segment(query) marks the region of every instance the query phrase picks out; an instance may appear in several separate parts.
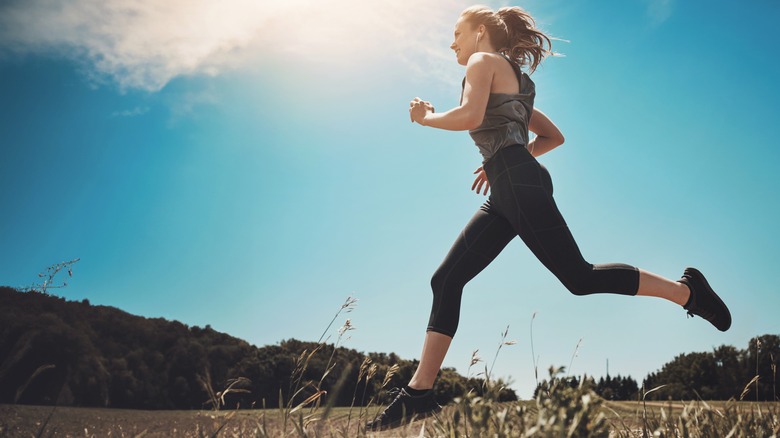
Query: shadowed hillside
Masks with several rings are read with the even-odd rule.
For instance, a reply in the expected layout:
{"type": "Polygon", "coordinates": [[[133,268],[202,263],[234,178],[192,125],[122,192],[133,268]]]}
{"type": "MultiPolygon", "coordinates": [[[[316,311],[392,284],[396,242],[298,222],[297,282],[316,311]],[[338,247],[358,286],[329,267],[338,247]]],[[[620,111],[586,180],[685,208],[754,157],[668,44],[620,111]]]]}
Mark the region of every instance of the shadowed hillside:
{"type": "MultiPolygon", "coordinates": [[[[77,302],[33,291],[23,292],[7,287],[0,287],[0,403],[48,404],[153,409],[186,409],[210,407],[209,401],[238,377],[248,378],[233,388],[249,392],[227,393],[224,404],[230,407],[279,406],[280,393],[286,404],[295,387],[304,388],[295,398],[297,404],[315,391],[304,383],[322,381],[319,388],[328,391],[322,401],[334,399],[337,406],[359,405],[395,386],[407,383],[417,363],[401,359],[394,354],[374,353],[365,354],[328,344],[288,340],[276,345],[258,347],[210,328],[191,327],[176,321],[135,316],[113,307],[92,305],[86,300],[77,302]],[[399,367],[382,389],[388,369],[396,363],[399,367]],[[312,353],[304,371],[299,360],[304,352],[312,353]],[[368,358],[374,366],[370,379],[366,377],[368,358]],[[343,382],[339,390],[335,387],[340,378],[343,382]],[[301,377],[291,384],[291,375],[301,377]]],[[[437,399],[446,404],[469,388],[481,389],[481,380],[464,378],[451,369],[443,369],[437,385],[437,399]]],[[[516,396],[512,390],[505,390],[501,399],[515,400],[516,396]]]]}

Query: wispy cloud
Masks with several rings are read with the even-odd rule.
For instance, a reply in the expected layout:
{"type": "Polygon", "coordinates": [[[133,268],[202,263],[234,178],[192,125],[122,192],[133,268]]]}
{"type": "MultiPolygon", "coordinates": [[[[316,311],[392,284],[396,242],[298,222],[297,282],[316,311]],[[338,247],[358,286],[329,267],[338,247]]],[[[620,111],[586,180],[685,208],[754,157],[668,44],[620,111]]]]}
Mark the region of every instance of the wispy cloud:
{"type": "Polygon", "coordinates": [[[170,95],[167,104],[170,112],[170,116],[168,122],[169,126],[175,125],[180,121],[189,117],[196,113],[196,108],[214,104],[219,101],[219,95],[212,85],[207,85],[203,88],[195,90],[189,90],[182,93],[178,93],[172,100],[170,95]]]}
{"type": "Polygon", "coordinates": [[[662,24],[671,16],[674,8],[674,0],[646,0],[647,8],[647,13],[652,25],[655,26],[662,24]]]}
{"type": "Polygon", "coordinates": [[[107,78],[117,83],[121,89],[161,90],[172,78],[183,75],[217,75],[228,69],[240,68],[258,62],[270,54],[289,53],[320,62],[338,63],[357,54],[364,54],[367,60],[385,56],[404,61],[420,70],[435,74],[447,53],[452,26],[463,5],[446,0],[395,0],[377,4],[360,0],[224,0],[10,0],[0,4],[0,47],[16,52],[57,52],[87,62],[96,78],[107,78]]]}
{"type": "Polygon", "coordinates": [[[142,115],[148,112],[151,109],[147,106],[138,106],[128,110],[116,111],[111,114],[111,117],[134,117],[142,115]]]}

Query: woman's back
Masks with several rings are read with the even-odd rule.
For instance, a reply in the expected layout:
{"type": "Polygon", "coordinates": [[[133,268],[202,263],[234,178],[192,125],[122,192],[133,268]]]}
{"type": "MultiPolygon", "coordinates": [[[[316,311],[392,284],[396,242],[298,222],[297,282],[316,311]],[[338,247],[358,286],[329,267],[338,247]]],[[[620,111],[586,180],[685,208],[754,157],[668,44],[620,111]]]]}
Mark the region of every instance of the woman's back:
{"type": "Polygon", "coordinates": [[[535,85],[528,75],[521,71],[519,67],[507,57],[497,54],[484,57],[484,61],[491,62],[494,72],[484,118],[480,126],[469,131],[472,138],[482,154],[484,163],[503,147],[514,145],[528,146],[528,125],[533,109],[535,94],[535,85]]]}

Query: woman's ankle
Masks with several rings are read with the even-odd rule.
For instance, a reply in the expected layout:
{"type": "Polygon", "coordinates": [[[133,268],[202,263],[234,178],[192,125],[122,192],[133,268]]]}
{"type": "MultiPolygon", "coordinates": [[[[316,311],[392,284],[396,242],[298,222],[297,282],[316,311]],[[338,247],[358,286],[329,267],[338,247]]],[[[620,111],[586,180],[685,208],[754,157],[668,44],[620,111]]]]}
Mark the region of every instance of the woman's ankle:
{"type": "Polygon", "coordinates": [[[420,396],[425,394],[431,390],[433,386],[429,387],[421,388],[416,388],[412,386],[411,385],[407,385],[404,389],[409,395],[414,396],[420,396]]]}

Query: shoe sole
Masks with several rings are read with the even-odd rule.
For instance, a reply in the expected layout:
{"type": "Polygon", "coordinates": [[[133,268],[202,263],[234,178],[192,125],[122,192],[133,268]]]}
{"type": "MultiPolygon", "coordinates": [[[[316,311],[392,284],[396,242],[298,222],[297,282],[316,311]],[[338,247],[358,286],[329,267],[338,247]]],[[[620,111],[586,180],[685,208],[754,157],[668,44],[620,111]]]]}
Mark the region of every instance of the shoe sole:
{"type": "Polygon", "coordinates": [[[727,331],[730,327],[732,322],[730,312],[728,308],[722,300],[718,295],[712,288],[704,276],[700,271],[695,268],[690,267],[685,270],[690,274],[694,275],[696,278],[696,280],[703,284],[709,293],[716,299],[717,303],[721,305],[726,311],[728,318],[727,323],[724,328],[719,327],[716,325],[715,327],[719,330],[723,332],[727,331]]]}

